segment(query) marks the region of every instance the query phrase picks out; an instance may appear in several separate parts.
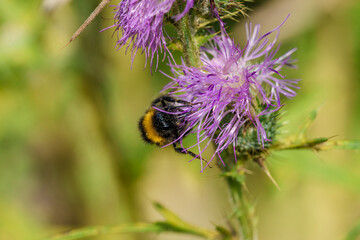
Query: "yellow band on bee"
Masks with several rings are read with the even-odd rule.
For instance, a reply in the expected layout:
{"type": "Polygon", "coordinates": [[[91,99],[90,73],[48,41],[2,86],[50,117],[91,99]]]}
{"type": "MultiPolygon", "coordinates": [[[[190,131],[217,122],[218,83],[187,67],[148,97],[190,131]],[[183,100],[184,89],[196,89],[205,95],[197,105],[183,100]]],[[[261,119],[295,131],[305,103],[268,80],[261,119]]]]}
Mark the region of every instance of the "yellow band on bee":
{"type": "Polygon", "coordinates": [[[146,133],[146,137],[152,142],[160,146],[163,146],[165,143],[165,138],[161,137],[157,132],[154,126],[152,117],[153,118],[155,111],[156,110],[152,108],[151,107],[145,115],[142,124],[144,129],[146,133]]]}

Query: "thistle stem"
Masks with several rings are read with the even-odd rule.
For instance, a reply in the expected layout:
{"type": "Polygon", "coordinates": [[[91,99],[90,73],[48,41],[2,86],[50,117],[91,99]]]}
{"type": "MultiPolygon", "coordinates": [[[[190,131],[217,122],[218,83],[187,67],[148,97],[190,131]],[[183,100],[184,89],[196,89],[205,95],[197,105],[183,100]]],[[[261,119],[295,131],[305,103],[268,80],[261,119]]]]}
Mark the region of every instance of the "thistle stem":
{"type": "Polygon", "coordinates": [[[222,166],[223,173],[230,192],[233,209],[233,214],[240,226],[239,233],[242,239],[247,240],[251,240],[255,239],[256,233],[256,219],[254,215],[253,207],[248,200],[246,195],[245,178],[245,173],[246,171],[242,161],[238,159],[236,164],[232,156],[227,153],[222,153],[222,158],[228,163],[225,167],[222,166]]]}
{"type": "MultiPolygon", "coordinates": [[[[251,205],[248,201],[245,194],[245,187],[244,182],[240,179],[244,179],[245,169],[242,164],[227,164],[227,166],[222,168],[228,185],[232,200],[234,210],[234,214],[240,225],[240,235],[242,240],[253,240],[255,235],[255,222],[251,205]]],[[[195,36],[196,30],[195,32],[194,16],[192,16],[191,13],[185,15],[177,24],[178,32],[182,46],[184,59],[187,66],[198,67],[200,66],[200,59],[199,48],[195,36]]],[[[226,163],[235,163],[234,159],[229,159],[234,157],[230,154],[224,153],[222,156],[226,163]]],[[[177,12],[180,13],[180,9],[178,5],[177,12]]],[[[238,160],[238,163],[242,162],[238,160]]]]}
{"type": "Polygon", "coordinates": [[[183,50],[183,54],[185,61],[186,65],[195,67],[199,67],[200,63],[200,57],[198,44],[197,44],[195,36],[195,30],[194,21],[192,21],[192,16],[188,14],[187,14],[180,20],[179,21],[179,31],[178,33],[182,44],[183,50]]]}
{"type": "Polygon", "coordinates": [[[253,220],[251,207],[248,201],[245,196],[244,191],[244,187],[235,180],[231,179],[227,179],[227,183],[229,187],[229,189],[231,193],[234,210],[234,213],[240,225],[240,233],[242,237],[242,239],[246,240],[250,240],[254,239],[254,231],[255,225],[253,220]]]}

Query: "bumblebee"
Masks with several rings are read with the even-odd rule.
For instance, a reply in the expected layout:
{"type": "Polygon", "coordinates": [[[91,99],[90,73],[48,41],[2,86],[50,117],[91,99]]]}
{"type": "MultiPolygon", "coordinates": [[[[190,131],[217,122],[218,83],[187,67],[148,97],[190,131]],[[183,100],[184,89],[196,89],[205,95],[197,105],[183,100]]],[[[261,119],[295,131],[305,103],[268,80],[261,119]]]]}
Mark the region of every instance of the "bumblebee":
{"type": "Polygon", "coordinates": [[[186,129],[187,125],[184,118],[189,112],[184,111],[186,107],[190,107],[192,104],[188,102],[182,100],[176,99],[168,95],[164,95],[159,97],[152,102],[151,107],[147,110],[145,114],[140,120],[138,126],[143,138],[145,142],[156,145],[160,147],[164,146],[171,143],[173,147],[176,152],[184,154],[188,154],[195,158],[202,160],[206,162],[193,152],[189,151],[178,145],[179,144],[178,140],[181,135],[186,136],[188,132],[184,133],[186,129]]]}

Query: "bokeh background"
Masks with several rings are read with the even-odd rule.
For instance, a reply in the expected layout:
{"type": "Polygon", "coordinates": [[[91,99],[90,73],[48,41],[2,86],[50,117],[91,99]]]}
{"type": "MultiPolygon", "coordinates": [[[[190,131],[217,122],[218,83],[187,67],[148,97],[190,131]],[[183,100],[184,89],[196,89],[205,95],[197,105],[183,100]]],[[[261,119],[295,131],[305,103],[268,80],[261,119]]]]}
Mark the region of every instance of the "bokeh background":
{"type": "MultiPolygon", "coordinates": [[[[158,201],[179,214],[182,218],[200,226],[212,228],[214,224],[226,224],[226,218],[230,211],[227,191],[216,167],[201,173],[199,161],[188,162],[189,156],[178,155],[171,149],[162,149],[143,144],[137,129],[137,121],[168,80],[160,73],[151,74],[148,67],[144,68],[144,57],[138,54],[131,69],[131,54],[125,55],[124,49],[116,51],[112,30],[98,32],[111,24],[112,11],[109,7],[70,45],[63,47],[74,32],[98,4],[96,0],[0,0],[0,240],[39,239],[62,231],[85,226],[117,224],[139,221],[151,221],[161,219],[151,206],[153,201],[158,201]]],[[[289,122],[283,129],[293,134],[312,109],[319,109],[319,114],[309,133],[309,137],[333,137],[339,139],[360,139],[360,2],[355,0],[268,0],[249,3],[249,18],[239,18],[239,23],[228,24],[232,35],[240,44],[244,44],[244,20],[262,24],[263,33],[278,25],[290,12],[291,16],[281,30],[282,52],[297,46],[298,69],[288,71],[288,76],[302,79],[298,96],[287,103],[283,120],[289,122]]],[[[359,152],[334,150],[329,152],[291,151],[274,153],[268,160],[269,168],[281,187],[280,192],[255,165],[248,186],[251,197],[257,208],[260,240],[343,239],[360,219],[360,156],[359,152]]],[[[144,237],[152,239],[196,239],[192,237],[164,234],[144,237]]],[[[145,236],[101,236],[93,239],[141,239],[145,236]]],[[[163,63],[158,67],[166,72],[168,67],[163,63]]]]}

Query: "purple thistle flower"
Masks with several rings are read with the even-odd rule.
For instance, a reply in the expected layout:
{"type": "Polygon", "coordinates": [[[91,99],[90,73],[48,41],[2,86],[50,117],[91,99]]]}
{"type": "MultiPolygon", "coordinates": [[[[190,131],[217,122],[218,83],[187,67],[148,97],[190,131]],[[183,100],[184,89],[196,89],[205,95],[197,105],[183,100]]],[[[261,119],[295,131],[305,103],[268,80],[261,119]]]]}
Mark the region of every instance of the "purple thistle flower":
{"type": "Polygon", "coordinates": [[[213,140],[217,148],[209,163],[217,155],[232,145],[235,153],[236,143],[240,130],[248,124],[252,124],[257,130],[258,141],[264,146],[264,141],[270,141],[259,119],[260,116],[279,110],[282,105],[280,101],[280,95],[290,98],[294,97],[297,93],[292,89],[297,88],[298,79],[287,79],[280,72],[284,65],[291,66],[290,56],[296,49],[291,50],[279,57],[274,57],[279,50],[279,46],[275,47],[280,28],[286,19],[281,25],[264,35],[260,35],[260,24],[252,28],[252,24],[246,24],[247,42],[246,46],[242,49],[232,41],[225,32],[214,38],[208,47],[202,49],[201,55],[202,67],[198,68],[186,66],[185,64],[179,65],[170,64],[175,77],[170,77],[173,81],[163,88],[178,98],[192,103],[191,110],[188,110],[183,122],[188,126],[185,132],[190,131],[197,134],[197,144],[200,156],[210,143],[213,140]],[[200,143],[208,139],[206,146],[201,150],[200,143]],[[272,33],[276,34],[273,42],[268,38],[272,33]],[[259,108],[258,103],[264,107],[259,108]]]}
{"type": "MultiPolygon", "coordinates": [[[[176,0],[122,0],[115,8],[114,24],[104,30],[115,27],[115,31],[118,35],[117,48],[119,49],[127,44],[126,51],[131,45],[132,57],[132,63],[138,50],[142,48],[142,52],[145,52],[146,60],[150,57],[150,64],[152,65],[154,56],[157,55],[157,62],[158,64],[159,52],[169,52],[166,46],[166,39],[163,32],[163,27],[164,15],[168,13],[176,0]]],[[[192,7],[194,3],[194,0],[187,0],[184,11],[178,15],[173,17],[176,21],[182,18],[192,7]]]]}

